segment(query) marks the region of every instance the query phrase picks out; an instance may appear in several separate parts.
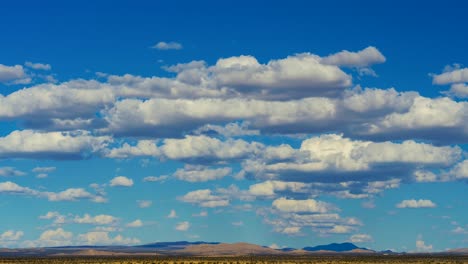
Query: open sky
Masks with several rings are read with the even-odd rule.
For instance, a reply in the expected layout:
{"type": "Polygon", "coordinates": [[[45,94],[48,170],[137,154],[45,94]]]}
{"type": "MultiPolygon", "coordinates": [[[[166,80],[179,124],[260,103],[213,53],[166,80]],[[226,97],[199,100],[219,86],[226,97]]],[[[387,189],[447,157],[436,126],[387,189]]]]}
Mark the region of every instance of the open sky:
{"type": "Polygon", "coordinates": [[[0,247],[19,247],[96,244],[137,244],[175,240],[235,242],[241,241],[276,247],[298,247],[346,241],[379,250],[416,251],[437,251],[468,246],[468,100],[468,19],[465,1],[223,1],[18,1],[5,1],[0,8],[0,247]]]}

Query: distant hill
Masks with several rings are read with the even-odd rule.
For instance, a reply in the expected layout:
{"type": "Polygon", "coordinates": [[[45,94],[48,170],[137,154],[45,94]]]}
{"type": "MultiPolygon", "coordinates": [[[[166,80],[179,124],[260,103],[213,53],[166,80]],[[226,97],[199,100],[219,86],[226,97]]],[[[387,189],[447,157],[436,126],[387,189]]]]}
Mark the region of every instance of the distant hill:
{"type": "Polygon", "coordinates": [[[141,245],[136,246],[134,247],[141,248],[152,248],[164,250],[170,250],[184,248],[188,246],[192,245],[211,244],[209,245],[221,244],[218,242],[210,242],[198,241],[194,242],[182,241],[178,241],[174,242],[159,242],[141,245]]]}
{"type": "Polygon", "coordinates": [[[183,255],[187,254],[191,255],[212,256],[227,256],[250,255],[278,255],[283,253],[282,251],[269,248],[253,244],[245,243],[240,243],[228,244],[222,243],[220,244],[206,244],[190,245],[183,249],[181,249],[173,253],[179,253],[183,255]]]}
{"type": "Polygon", "coordinates": [[[458,249],[453,249],[446,251],[446,253],[455,254],[457,254],[468,255],[468,248],[456,248],[458,249]]]}
{"type": "Polygon", "coordinates": [[[311,247],[304,247],[303,250],[310,251],[326,251],[341,252],[350,251],[358,249],[368,250],[365,248],[360,248],[353,244],[348,242],[344,242],[346,243],[334,243],[326,245],[322,245],[311,247]]]}

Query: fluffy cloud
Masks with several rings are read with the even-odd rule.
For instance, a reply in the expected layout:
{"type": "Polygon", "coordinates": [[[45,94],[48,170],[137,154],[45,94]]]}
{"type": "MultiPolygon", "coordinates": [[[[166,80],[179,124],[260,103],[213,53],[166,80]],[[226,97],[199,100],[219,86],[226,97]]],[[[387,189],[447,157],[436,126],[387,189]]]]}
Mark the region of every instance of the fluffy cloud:
{"type": "Polygon", "coordinates": [[[459,163],[450,170],[447,176],[450,178],[459,179],[468,179],[468,160],[465,160],[459,163]]]}
{"type": "Polygon", "coordinates": [[[273,226],[275,232],[291,235],[303,235],[301,231],[305,228],[310,228],[315,232],[323,235],[348,233],[356,229],[363,224],[358,219],[350,217],[351,218],[343,218],[336,213],[299,212],[301,213],[272,210],[261,209],[256,212],[264,217],[266,223],[273,226]]]}
{"type": "Polygon", "coordinates": [[[44,231],[37,240],[32,240],[24,241],[22,244],[23,247],[50,247],[59,246],[82,245],[127,245],[140,243],[140,240],[133,238],[126,238],[121,235],[117,235],[114,237],[109,236],[109,232],[103,231],[94,231],[74,236],[73,233],[66,231],[61,228],[57,228],[44,231]]]}
{"type": "Polygon", "coordinates": [[[36,167],[32,169],[32,172],[37,173],[48,173],[52,172],[56,170],[56,167],[36,167]]]}
{"type": "Polygon", "coordinates": [[[369,242],[373,241],[372,237],[370,235],[366,234],[355,234],[351,236],[349,240],[350,241],[354,243],[362,243],[369,242]]]}
{"type": "Polygon", "coordinates": [[[0,167],[0,176],[8,177],[9,176],[23,176],[27,174],[23,172],[12,167],[0,167]]]}
{"type": "Polygon", "coordinates": [[[249,191],[252,195],[259,196],[274,196],[278,192],[284,191],[301,192],[307,192],[307,184],[299,182],[295,182],[273,181],[265,181],[265,182],[254,184],[249,187],[249,191]]]}
{"type": "Polygon", "coordinates": [[[436,207],[436,204],[429,200],[421,199],[417,200],[413,199],[409,200],[404,200],[397,204],[396,207],[399,208],[431,208],[436,207]]]}
{"type": "Polygon", "coordinates": [[[433,246],[431,245],[426,245],[424,240],[418,239],[416,242],[416,250],[419,252],[429,252],[433,250],[433,246]]]}
{"type": "Polygon", "coordinates": [[[362,130],[357,134],[372,136],[375,138],[384,137],[394,139],[410,137],[428,139],[438,142],[450,142],[450,140],[466,140],[468,135],[468,130],[466,125],[468,116],[466,114],[468,106],[468,102],[457,102],[445,97],[434,99],[418,96],[413,99],[411,105],[408,110],[390,113],[370,123],[359,126],[362,130]]]}
{"type": "Polygon", "coordinates": [[[78,243],[84,244],[87,245],[128,245],[140,243],[140,240],[135,238],[128,238],[124,237],[121,235],[117,235],[114,237],[109,236],[109,232],[99,231],[92,231],[94,232],[90,232],[83,234],[78,235],[77,239],[78,243]]]}
{"type": "Polygon", "coordinates": [[[113,103],[116,97],[116,92],[109,87],[96,81],[73,80],[56,85],[54,84],[43,84],[19,90],[5,96],[0,95],[0,119],[22,118],[28,121],[26,125],[41,128],[46,127],[67,128],[59,125],[65,121],[72,122],[94,118],[95,114],[101,107],[113,103]]]}
{"type": "Polygon", "coordinates": [[[187,221],[183,221],[185,222],[181,222],[176,225],[175,228],[178,231],[187,231],[190,227],[190,223],[187,221]]]}
{"type": "Polygon", "coordinates": [[[379,175],[384,178],[392,176],[397,172],[388,167],[395,164],[400,164],[398,173],[403,177],[410,175],[417,169],[436,167],[444,168],[452,165],[460,159],[462,153],[459,147],[438,147],[424,143],[420,143],[410,140],[399,143],[352,140],[336,134],[325,134],[304,140],[299,149],[292,149],[289,160],[280,161],[276,160],[270,161],[266,159],[248,160],[243,163],[243,168],[246,173],[260,179],[269,178],[278,178],[287,180],[293,176],[295,180],[308,181],[320,181],[327,182],[331,180],[327,175],[340,175],[341,178],[335,178],[335,181],[340,181],[365,179],[362,175],[379,175]],[[359,172],[359,176],[355,173],[359,172]]]}
{"type": "Polygon", "coordinates": [[[9,245],[18,241],[23,237],[24,233],[25,232],[21,231],[8,230],[0,234],[0,244],[1,246],[5,246],[9,245]]]}
{"type": "Polygon", "coordinates": [[[1,64],[0,65],[0,83],[16,82],[23,83],[27,83],[30,81],[27,81],[27,76],[24,71],[23,67],[21,65],[9,66],[1,64]]]}
{"type": "Polygon", "coordinates": [[[111,224],[116,223],[118,219],[116,217],[109,215],[105,215],[103,214],[94,216],[94,217],[86,213],[83,217],[77,216],[73,219],[73,223],[82,224],[104,225],[108,225],[111,224]]]}
{"type": "Polygon", "coordinates": [[[335,66],[322,64],[321,57],[308,53],[293,55],[283,59],[269,61],[267,64],[260,64],[253,56],[246,56],[232,57],[218,60],[215,66],[208,69],[208,71],[214,73],[214,77],[218,85],[233,88],[245,94],[251,94],[265,98],[273,99],[282,99],[301,98],[311,96],[334,94],[351,85],[351,77],[335,66]]]}
{"type": "Polygon", "coordinates": [[[197,204],[202,207],[223,207],[229,205],[229,200],[227,197],[220,195],[213,195],[210,189],[203,189],[201,190],[192,191],[179,198],[181,201],[189,203],[197,204]]]}
{"type": "Polygon", "coordinates": [[[468,82],[468,68],[463,68],[459,69],[454,69],[450,71],[445,72],[441,74],[433,76],[433,84],[442,85],[454,83],[464,83],[468,82]]]}
{"type": "Polygon", "coordinates": [[[286,227],[282,229],[276,231],[279,231],[279,233],[287,234],[290,235],[295,234],[299,234],[301,231],[301,227],[296,226],[294,227],[286,227]]]}
{"type": "Polygon", "coordinates": [[[61,228],[58,228],[54,230],[47,230],[42,233],[39,238],[34,244],[38,246],[63,246],[72,244],[71,240],[73,236],[73,234],[61,228]]]}
{"type": "Polygon", "coordinates": [[[457,97],[463,99],[464,99],[468,98],[468,85],[466,84],[458,83],[456,84],[452,84],[449,90],[445,92],[442,92],[445,94],[452,97],[457,97]]]}
{"type": "Polygon", "coordinates": [[[51,70],[51,65],[49,64],[38,63],[34,63],[27,61],[26,63],[25,61],[25,66],[35,70],[44,70],[46,71],[51,70]]]}
{"type": "Polygon", "coordinates": [[[49,201],[75,201],[83,199],[88,199],[92,201],[97,203],[101,203],[106,202],[105,198],[99,195],[92,194],[85,190],[81,188],[70,188],[63,191],[56,193],[51,192],[41,193],[46,195],[49,201]]]}
{"type": "Polygon", "coordinates": [[[108,136],[102,136],[96,137],[92,136],[90,132],[83,131],[67,132],[38,132],[30,130],[23,130],[21,131],[14,131],[4,137],[0,137],[0,158],[20,158],[43,159],[81,159],[87,157],[92,153],[102,150],[112,139],[108,136]]]}
{"type": "Polygon", "coordinates": [[[173,208],[167,216],[167,218],[177,218],[178,217],[176,212],[173,208]]]}
{"type": "Polygon", "coordinates": [[[181,44],[176,42],[167,42],[161,41],[154,45],[152,48],[160,50],[179,50],[183,48],[181,44]]]}
{"type": "Polygon", "coordinates": [[[278,210],[282,212],[295,213],[325,213],[334,209],[330,204],[312,199],[302,200],[297,200],[282,198],[280,198],[273,201],[273,207],[278,210]]]}
{"type": "Polygon", "coordinates": [[[120,148],[116,148],[109,150],[106,156],[112,158],[127,158],[135,156],[155,156],[166,159],[182,160],[188,162],[195,162],[199,163],[204,161],[206,162],[218,160],[228,160],[244,158],[255,152],[263,145],[258,143],[249,143],[243,140],[234,140],[230,139],[223,141],[216,138],[212,138],[203,136],[187,136],[182,139],[164,139],[162,146],[157,146],[156,142],[144,141],[140,141],[134,146],[125,144],[120,148]],[[150,149],[152,151],[145,151],[150,149]]]}
{"type": "Polygon", "coordinates": [[[138,203],[138,207],[143,208],[147,208],[151,206],[152,205],[152,201],[148,200],[138,200],[137,203],[138,203]]]}
{"type": "Polygon", "coordinates": [[[49,199],[47,200],[52,201],[74,201],[83,200],[83,199],[98,203],[106,202],[106,199],[102,196],[98,194],[93,194],[81,188],[70,188],[60,192],[40,191],[26,187],[21,186],[12,182],[8,181],[6,182],[0,182],[0,193],[14,195],[21,195],[30,196],[49,199]]]}
{"type": "Polygon", "coordinates": [[[179,169],[172,175],[180,180],[191,182],[202,182],[219,179],[223,178],[231,173],[231,168],[227,167],[212,169],[202,166],[185,166],[185,169],[179,169]]]}
{"type": "Polygon", "coordinates": [[[292,126],[299,124],[315,124],[311,126],[305,126],[311,131],[318,131],[335,117],[336,109],[335,102],[327,98],[309,98],[291,101],[272,101],[248,100],[239,98],[225,99],[208,98],[192,100],[180,99],[176,100],[164,99],[151,99],[144,101],[133,99],[118,101],[113,108],[105,111],[104,116],[109,125],[105,131],[109,131],[121,136],[169,136],[174,137],[174,131],[185,131],[192,130],[207,123],[218,122],[232,122],[238,120],[248,121],[257,128],[268,128],[272,130],[293,130],[292,126]]]}
{"type": "Polygon", "coordinates": [[[327,56],[322,59],[322,63],[332,65],[352,67],[367,67],[373,64],[383,63],[387,60],[378,49],[371,46],[357,52],[351,52],[346,50],[327,56]]]}
{"type": "Polygon", "coordinates": [[[133,186],[133,180],[124,176],[118,176],[114,178],[110,181],[110,186],[114,187],[118,186],[129,187],[133,186]]]}
{"type": "Polygon", "coordinates": [[[135,228],[141,227],[143,226],[143,222],[139,219],[136,220],[125,225],[128,227],[135,228]]]}
{"type": "Polygon", "coordinates": [[[163,176],[150,176],[144,177],[143,181],[146,182],[162,182],[168,179],[170,177],[166,175],[161,175],[163,176]]]}
{"type": "Polygon", "coordinates": [[[132,146],[127,143],[125,143],[119,148],[112,149],[108,152],[106,156],[110,158],[125,158],[141,156],[160,156],[160,151],[153,140],[139,140],[135,146],[132,146]]]}
{"type": "Polygon", "coordinates": [[[210,134],[215,133],[223,136],[228,138],[233,137],[245,136],[254,135],[260,135],[260,131],[258,130],[253,130],[248,128],[249,124],[248,122],[243,122],[242,124],[236,123],[229,123],[224,126],[214,125],[208,124],[203,126],[199,128],[194,131],[194,134],[200,135],[201,134],[210,134]]]}
{"type": "Polygon", "coordinates": [[[66,216],[59,213],[60,212],[54,211],[48,211],[47,214],[39,216],[39,219],[44,219],[49,220],[53,219],[53,224],[57,225],[61,225],[66,223],[68,220],[66,216]]]}

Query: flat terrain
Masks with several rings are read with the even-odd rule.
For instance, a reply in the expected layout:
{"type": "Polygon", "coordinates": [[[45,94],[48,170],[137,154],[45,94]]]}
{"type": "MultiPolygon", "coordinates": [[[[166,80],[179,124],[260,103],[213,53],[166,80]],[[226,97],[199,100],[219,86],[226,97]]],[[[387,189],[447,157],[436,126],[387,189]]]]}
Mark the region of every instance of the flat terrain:
{"type": "Polygon", "coordinates": [[[401,263],[399,264],[410,263],[457,264],[468,263],[468,256],[452,256],[416,255],[394,256],[363,256],[350,255],[346,256],[310,256],[304,257],[300,256],[294,257],[270,256],[240,257],[195,257],[191,258],[183,257],[166,257],[144,256],[85,256],[63,257],[42,257],[0,258],[0,263],[84,263],[89,263],[136,264],[310,264],[321,263],[325,264],[356,263],[401,263]]]}

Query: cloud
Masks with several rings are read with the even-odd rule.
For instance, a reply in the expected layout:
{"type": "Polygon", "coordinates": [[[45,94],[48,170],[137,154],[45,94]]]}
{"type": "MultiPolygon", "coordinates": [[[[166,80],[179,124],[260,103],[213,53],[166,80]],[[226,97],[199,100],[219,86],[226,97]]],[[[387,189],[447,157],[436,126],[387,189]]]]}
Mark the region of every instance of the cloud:
{"type": "Polygon", "coordinates": [[[10,83],[8,82],[15,83],[13,82],[22,83],[29,83],[30,81],[27,76],[22,66],[20,65],[9,66],[1,64],[0,65],[0,83],[10,83]]]}
{"type": "Polygon", "coordinates": [[[256,196],[275,196],[276,192],[283,191],[287,190],[293,192],[307,192],[307,184],[299,182],[295,182],[273,181],[265,181],[265,182],[254,184],[249,187],[249,193],[256,196]]]}
{"type": "Polygon", "coordinates": [[[46,178],[48,177],[48,173],[52,172],[56,170],[56,167],[36,167],[31,170],[31,171],[37,174],[36,177],[36,178],[43,179],[41,178],[46,178]]]}
{"type": "Polygon", "coordinates": [[[0,246],[4,247],[9,246],[14,244],[18,241],[23,237],[24,233],[23,231],[8,230],[0,234],[0,246]]]}
{"type": "Polygon", "coordinates": [[[140,240],[135,238],[128,238],[124,237],[121,235],[117,235],[114,237],[110,237],[108,232],[100,231],[92,231],[94,232],[90,232],[83,234],[78,235],[77,239],[78,243],[80,243],[86,245],[129,245],[136,244],[140,243],[140,240]]]}
{"type": "Polygon", "coordinates": [[[453,233],[456,234],[468,235],[468,230],[467,230],[464,228],[459,226],[450,231],[453,233]]]}
{"type": "Polygon", "coordinates": [[[112,187],[121,186],[126,187],[130,187],[134,185],[133,180],[124,176],[118,176],[114,178],[110,181],[110,186],[112,187]]]}
{"type": "Polygon", "coordinates": [[[303,200],[299,200],[287,199],[282,197],[273,201],[273,207],[278,210],[283,212],[294,213],[325,213],[329,211],[333,210],[333,208],[330,204],[312,199],[303,200]]]}
{"type": "Polygon", "coordinates": [[[177,179],[190,182],[204,182],[208,181],[221,179],[230,174],[231,174],[231,168],[227,167],[211,169],[207,167],[203,166],[194,166],[186,165],[183,169],[179,169],[172,175],[177,179]]]}
{"type": "Polygon", "coordinates": [[[109,125],[104,131],[112,132],[119,136],[174,137],[173,131],[194,131],[201,134],[200,128],[209,124],[230,123],[242,120],[249,123],[249,128],[265,134],[280,133],[320,133],[339,130],[350,136],[376,140],[419,138],[440,142],[448,142],[455,140],[468,140],[467,116],[463,114],[468,106],[468,102],[457,102],[448,98],[429,98],[420,96],[414,92],[399,93],[392,89],[367,89],[350,89],[343,93],[343,98],[330,98],[316,97],[285,101],[250,100],[242,97],[232,97],[228,99],[213,98],[193,99],[181,99],[177,100],[156,98],[147,100],[128,99],[117,102],[114,107],[105,111],[104,116],[109,125]],[[452,137],[442,137],[448,133],[452,137]]]}
{"type": "Polygon", "coordinates": [[[468,179],[468,159],[467,159],[457,164],[450,170],[446,176],[448,176],[447,180],[448,179],[454,178],[455,179],[468,179]]]}
{"type": "Polygon", "coordinates": [[[373,240],[371,236],[367,234],[354,234],[348,239],[353,243],[361,243],[372,242],[373,240]]]}
{"type": "Polygon", "coordinates": [[[433,84],[439,85],[443,85],[455,83],[464,83],[468,82],[468,68],[463,68],[461,69],[454,69],[450,71],[448,71],[438,75],[433,75],[433,84]]]}
{"type": "Polygon", "coordinates": [[[141,227],[143,226],[143,222],[139,219],[136,220],[125,225],[128,227],[135,228],[141,227]]]}
{"type": "Polygon", "coordinates": [[[181,222],[176,225],[175,229],[178,231],[187,231],[190,227],[190,223],[187,221],[183,221],[185,222],[181,222]]]}
{"type": "Polygon", "coordinates": [[[137,203],[138,203],[138,207],[141,208],[147,208],[151,206],[152,205],[152,201],[148,200],[138,200],[137,203]]]}
{"type": "Polygon", "coordinates": [[[40,191],[26,187],[24,187],[10,181],[5,182],[0,182],[0,193],[14,195],[20,195],[29,196],[48,199],[50,201],[68,201],[89,200],[93,202],[100,203],[106,202],[106,198],[98,194],[93,194],[81,188],[70,188],[60,192],[40,191]]]}
{"type": "Polygon", "coordinates": [[[119,148],[112,149],[108,152],[106,156],[110,158],[121,158],[121,159],[134,157],[139,156],[160,156],[160,151],[153,140],[139,140],[135,146],[132,146],[127,143],[125,143],[119,148]]]}
{"type": "Polygon", "coordinates": [[[459,98],[464,99],[468,98],[468,84],[458,83],[456,84],[452,84],[449,90],[442,93],[444,94],[451,97],[455,97],[459,98]]]}
{"type": "Polygon", "coordinates": [[[271,60],[266,64],[260,64],[253,56],[242,56],[219,59],[215,65],[208,70],[215,74],[214,77],[218,85],[230,87],[245,94],[251,94],[257,96],[262,95],[263,98],[276,99],[284,99],[301,98],[313,95],[331,95],[336,93],[351,85],[351,77],[346,74],[336,66],[321,64],[321,57],[308,53],[304,53],[277,60],[271,60]]]}
{"type": "Polygon", "coordinates": [[[173,208],[168,215],[167,218],[177,218],[178,217],[176,212],[173,208]]]}
{"type": "Polygon", "coordinates": [[[36,167],[32,169],[32,172],[37,173],[48,173],[52,172],[56,170],[56,167],[36,167]]]}
{"type": "Polygon", "coordinates": [[[234,137],[245,136],[260,135],[260,130],[252,130],[248,128],[249,124],[250,123],[244,122],[240,124],[238,123],[229,123],[224,126],[212,125],[208,124],[201,127],[195,130],[194,134],[198,135],[207,134],[211,134],[215,133],[223,136],[229,138],[234,137]]]}
{"type": "Polygon", "coordinates": [[[60,212],[54,211],[48,211],[47,214],[39,216],[39,219],[44,219],[48,220],[53,219],[53,224],[57,225],[61,225],[66,223],[68,220],[66,216],[59,213],[60,212]]]}
{"type": "Polygon", "coordinates": [[[467,130],[467,116],[465,115],[468,104],[467,102],[457,102],[445,97],[432,99],[423,97],[416,97],[408,111],[391,113],[383,117],[372,123],[361,126],[362,130],[358,134],[365,135],[379,135],[394,138],[401,138],[406,134],[409,136],[434,140],[447,141],[450,137],[454,137],[459,140],[464,140],[468,138],[467,130]]]}
{"type": "Polygon", "coordinates": [[[279,230],[279,233],[287,234],[288,235],[299,234],[301,231],[301,227],[295,226],[297,227],[286,227],[283,229],[279,230]]]}
{"type": "Polygon", "coordinates": [[[352,67],[366,67],[370,66],[374,64],[382,63],[386,61],[386,59],[378,49],[371,46],[357,52],[351,52],[346,50],[327,56],[322,59],[322,63],[332,65],[352,67]]]}
{"type": "Polygon", "coordinates": [[[71,240],[73,236],[73,233],[66,231],[62,228],[58,228],[54,230],[53,229],[47,230],[42,233],[37,241],[32,242],[33,245],[45,247],[43,246],[63,246],[70,245],[72,244],[71,240]]]}
{"type": "Polygon", "coordinates": [[[165,175],[161,175],[163,176],[150,176],[144,177],[143,181],[146,182],[163,182],[169,178],[169,176],[165,175]]]}
{"type": "Polygon", "coordinates": [[[51,70],[51,66],[50,64],[34,63],[27,61],[26,63],[25,61],[25,66],[35,70],[43,70],[47,71],[51,70]]]}
{"type": "Polygon", "coordinates": [[[50,192],[42,193],[39,195],[45,194],[47,197],[49,201],[75,201],[83,199],[88,199],[92,201],[97,203],[101,203],[106,202],[105,198],[99,195],[96,195],[92,194],[85,190],[81,188],[70,188],[63,191],[56,193],[50,192]]]}
{"type": "Polygon", "coordinates": [[[208,215],[207,211],[201,211],[200,213],[196,214],[192,214],[192,216],[197,217],[204,217],[208,216],[208,215]]]}
{"type": "MultiPolygon", "coordinates": [[[[210,162],[218,160],[230,160],[241,159],[257,151],[262,145],[258,143],[251,144],[243,140],[235,140],[229,139],[225,141],[222,141],[216,138],[206,137],[208,136],[187,136],[182,139],[164,139],[162,146],[156,146],[156,141],[151,143],[153,151],[149,154],[141,149],[141,141],[134,146],[126,145],[125,144],[120,148],[116,148],[109,150],[106,156],[112,158],[128,158],[138,156],[156,156],[164,159],[181,160],[187,162],[196,162],[194,163],[210,162]]],[[[148,178],[149,181],[158,179],[160,178],[148,178]]]]}
{"type": "Polygon", "coordinates": [[[436,204],[429,200],[421,199],[417,200],[413,199],[409,200],[404,200],[397,204],[396,207],[399,208],[432,208],[436,207],[436,204]]]}
{"type": "Polygon", "coordinates": [[[235,222],[230,223],[234,226],[243,226],[244,225],[243,221],[238,221],[236,222],[235,222]]]}
{"type": "Polygon", "coordinates": [[[331,99],[323,98],[309,98],[291,101],[271,101],[249,100],[239,98],[225,99],[208,98],[192,100],[182,99],[177,100],[163,99],[151,99],[144,101],[133,99],[128,99],[117,102],[113,108],[105,111],[104,116],[109,125],[105,130],[120,136],[134,135],[139,136],[174,136],[173,130],[187,131],[195,129],[207,123],[218,122],[230,122],[238,120],[248,121],[257,128],[272,129],[276,127],[282,128],[300,123],[315,122],[315,131],[319,131],[323,122],[333,120],[336,113],[335,103],[331,99]]]}
{"type": "Polygon", "coordinates": [[[6,177],[13,176],[22,176],[26,175],[26,173],[16,169],[12,167],[0,167],[0,176],[6,177]]]}
{"type": "Polygon", "coordinates": [[[273,226],[275,232],[291,235],[305,235],[301,232],[306,228],[322,235],[337,234],[348,233],[356,229],[363,224],[358,219],[350,217],[346,218],[343,218],[339,215],[335,213],[308,213],[302,212],[300,213],[261,209],[256,212],[264,217],[265,223],[273,226]]]}
{"type": "Polygon", "coordinates": [[[29,130],[22,130],[20,131],[14,131],[4,137],[0,137],[0,158],[19,158],[42,159],[55,159],[59,160],[70,159],[82,159],[87,157],[94,153],[99,151],[106,147],[108,143],[112,141],[112,138],[108,136],[100,136],[96,137],[92,136],[90,132],[85,131],[65,132],[40,132],[29,130]]]}
{"type": "Polygon", "coordinates": [[[202,207],[221,207],[228,206],[229,204],[229,200],[227,197],[218,195],[213,195],[210,189],[203,189],[201,190],[192,191],[179,198],[178,199],[184,202],[190,203],[197,204],[202,207]]]}
{"type": "Polygon", "coordinates": [[[73,216],[72,214],[63,215],[56,211],[48,211],[47,214],[39,216],[39,219],[49,220],[53,220],[53,225],[60,225],[72,223],[75,224],[96,225],[97,226],[107,226],[116,225],[119,221],[119,219],[111,215],[101,214],[93,216],[87,213],[82,216],[78,215],[73,216]]]}
{"type": "Polygon", "coordinates": [[[418,239],[416,242],[416,250],[419,252],[429,252],[433,250],[433,246],[431,245],[426,245],[424,240],[418,239]]]}
{"type": "Polygon", "coordinates": [[[154,45],[152,48],[160,50],[179,50],[183,48],[183,47],[180,43],[174,42],[167,42],[161,41],[154,45]]]}
{"type": "MultiPolygon", "coordinates": [[[[300,148],[283,147],[282,156],[272,155],[269,148],[262,152],[263,156],[259,156],[243,161],[242,167],[246,177],[262,180],[280,180],[286,182],[315,182],[330,183],[337,182],[344,183],[350,181],[346,186],[358,188],[358,182],[364,182],[360,185],[372,182],[399,181],[394,178],[396,174],[403,179],[409,179],[414,177],[414,173],[425,169],[446,168],[454,165],[462,157],[462,150],[458,147],[444,146],[440,147],[425,143],[420,143],[410,140],[397,143],[388,141],[384,142],[378,142],[355,140],[334,134],[322,134],[322,135],[304,139],[301,144],[300,148]]],[[[289,191],[300,192],[300,187],[304,190],[320,185],[310,186],[297,183],[286,184],[277,182],[270,182],[256,186],[252,186],[254,192],[264,192],[271,195],[275,188],[279,190],[289,188],[289,191]]],[[[398,182],[388,182],[389,186],[378,185],[360,186],[361,192],[366,190],[370,193],[382,189],[386,189],[391,186],[398,187],[398,182]]],[[[354,189],[354,193],[359,194],[358,190],[354,189]]],[[[334,188],[341,188],[345,186],[336,186],[334,188]]]]}
{"type": "Polygon", "coordinates": [[[55,229],[50,229],[43,232],[37,240],[28,240],[23,242],[22,245],[24,247],[49,247],[60,246],[83,245],[128,245],[141,243],[139,239],[133,238],[127,238],[117,234],[114,238],[109,236],[109,232],[103,231],[94,231],[74,236],[72,232],[68,232],[61,228],[55,229]]]}
{"type": "Polygon", "coordinates": [[[94,216],[94,217],[86,213],[83,217],[77,216],[73,219],[73,223],[80,224],[84,224],[103,225],[107,225],[116,223],[118,220],[116,217],[109,215],[102,214],[94,216]]]}

